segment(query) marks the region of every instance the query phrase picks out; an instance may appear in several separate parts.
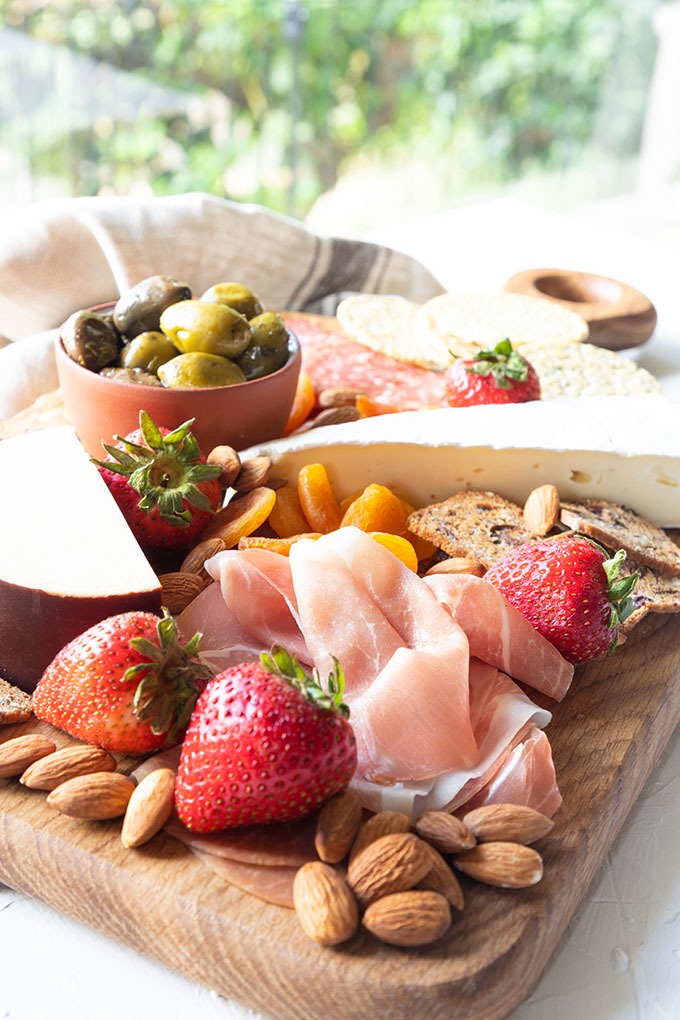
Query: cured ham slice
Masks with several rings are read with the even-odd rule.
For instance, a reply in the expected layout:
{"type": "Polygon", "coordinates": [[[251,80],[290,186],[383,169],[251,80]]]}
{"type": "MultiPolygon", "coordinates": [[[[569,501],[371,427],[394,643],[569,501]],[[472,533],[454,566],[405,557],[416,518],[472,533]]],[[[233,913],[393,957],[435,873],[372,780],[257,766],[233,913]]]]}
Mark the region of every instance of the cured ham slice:
{"type": "Polygon", "coordinates": [[[438,574],[424,578],[440,603],[445,606],[467,635],[472,655],[502,670],[512,677],[560,701],[568,691],[575,669],[502,595],[493,585],[476,576],[463,574],[457,575],[438,574]]]}
{"type": "Polygon", "coordinates": [[[196,857],[221,878],[237,888],[266,902],[293,909],[293,883],[298,868],[283,865],[277,866],[263,866],[216,856],[195,850],[196,857]]]}
{"type": "Polygon", "coordinates": [[[532,725],[525,740],[511,749],[484,787],[466,802],[465,811],[487,804],[513,803],[529,806],[549,817],[553,816],[562,803],[562,797],[558,787],[550,744],[545,732],[532,725]]]}

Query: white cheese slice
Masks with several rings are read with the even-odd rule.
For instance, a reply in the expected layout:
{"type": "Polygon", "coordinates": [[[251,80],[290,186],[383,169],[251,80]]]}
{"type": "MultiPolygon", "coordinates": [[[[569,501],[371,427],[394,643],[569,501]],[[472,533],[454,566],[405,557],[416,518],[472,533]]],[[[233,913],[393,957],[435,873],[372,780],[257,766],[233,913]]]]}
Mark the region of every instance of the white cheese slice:
{"type": "Polygon", "coordinates": [[[46,665],[65,643],[94,623],[111,614],[138,608],[158,612],[162,603],[160,584],[106,486],[71,428],[57,428],[28,434],[0,442],[0,477],[3,481],[0,502],[0,674],[27,688],[34,686],[46,665]]]}
{"type": "Polygon", "coordinates": [[[242,459],[264,452],[273,459],[275,477],[293,481],[304,463],[323,462],[337,497],[341,499],[376,481],[390,487],[416,506],[425,506],[468,488],[494,491],[522,505],[532,488],[551,481],[565,499],[597,497],[625,504],[663,527],[680,527],[680,406],[656,394],[620,397],[567,398],[500,406],[434,409],[367,418],[356,422],[313,429],[242,452],[242,459]]]}

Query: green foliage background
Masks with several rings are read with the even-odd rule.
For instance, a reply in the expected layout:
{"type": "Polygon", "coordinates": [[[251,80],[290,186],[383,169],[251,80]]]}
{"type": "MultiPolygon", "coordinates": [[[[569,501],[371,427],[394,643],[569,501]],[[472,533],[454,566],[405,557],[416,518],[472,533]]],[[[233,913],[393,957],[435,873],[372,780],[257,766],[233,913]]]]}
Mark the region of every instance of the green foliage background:
{"type": "Polygon", "coordinates": [[[124,193],[143,186],[158,194],[198,190],[265,205],[300,217],[359,159],[394,168],[415,159],[428,168],[436,192],[453,198],[473,188],[499,185],[531,172],[556,170],[588,160],[622,159],[637,152],[655,43],[650,19],[657,0],[382,0],[156,0],[141,4],[118,0],[0,0],[1,24],[133,73],[143,81],[173,89],[181,97],[176,111],[125,123],[116,121],[115,95],[88,128],[69,129],[66,137],[31,137],[31,173],[54,178],[68,194],[124,193]]]}

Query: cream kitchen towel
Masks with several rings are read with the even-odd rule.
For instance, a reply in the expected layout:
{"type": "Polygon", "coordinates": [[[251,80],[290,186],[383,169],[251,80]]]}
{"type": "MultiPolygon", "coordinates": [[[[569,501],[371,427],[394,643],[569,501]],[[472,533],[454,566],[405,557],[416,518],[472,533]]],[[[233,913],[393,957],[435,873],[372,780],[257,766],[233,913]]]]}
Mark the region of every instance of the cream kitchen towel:
{"type": "Polygon", "coordinates": [[[154,273],[166,274],[185,281],[196,295],[218,281],[233,280],[245,283],[259,294],[267,307],[332,314],[341,298],[351,292],[399,294],[421,304],[444,289],[422,265],[407,255],[372,243],[316,235],[298,222],[257,206],[239,204],[205,194],[193,193],[187,195],[137,199],[128,197],[88,197],[37,202],[19,210],[5,220],[0,238],[0,334],[15,342],[0,347],[0,420],[11,416],[57,385],[52,348],[55,330],[74,310],[116,299],[128,287],[154,273]]]}

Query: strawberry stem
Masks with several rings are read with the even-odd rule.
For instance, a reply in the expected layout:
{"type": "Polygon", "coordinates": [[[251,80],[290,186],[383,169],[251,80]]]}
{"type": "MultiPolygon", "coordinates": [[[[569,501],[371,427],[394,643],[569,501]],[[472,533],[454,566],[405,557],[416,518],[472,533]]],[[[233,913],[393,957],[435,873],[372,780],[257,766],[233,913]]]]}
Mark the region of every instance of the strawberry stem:
{"type": "Polygon", "coordinates": [[[510,340],[506,338],[496,344],[493,349],[480,351],[466,366],[466,371],[481,377],[493,376],[497,386],[502,389],[509,389],[515,382],[525,382],[528,376],[528,365],[526,361],[512,346],[510,340]]]}
{"type": "Polygon", "coordinates": [[[603,568],[607,577],[607,589],[611,605],[611,609],[609,625],[610,629],[615,629],[631,615],[635,607],[631,594],[638,580],[640,575],[636,573],[620,576],[621,569],[626,559],[626,552],[620,548],[615,555],[603,562],[603,568]]]}
{"type": "Polygon", "coordinates": [[[261,653],[260,664],[268,671],[283,678],[310,700],[321,708],[338,712],[345,718],[349,718],[349,708],[342,700],[344,689],[344,673],[337,658],[333,657],[334,667],[328,678],[327,689],[323,687],[318,669],[314,669],[311,678],[292,655],[280,645],[274,645],[269,653],[261,653]]]}

